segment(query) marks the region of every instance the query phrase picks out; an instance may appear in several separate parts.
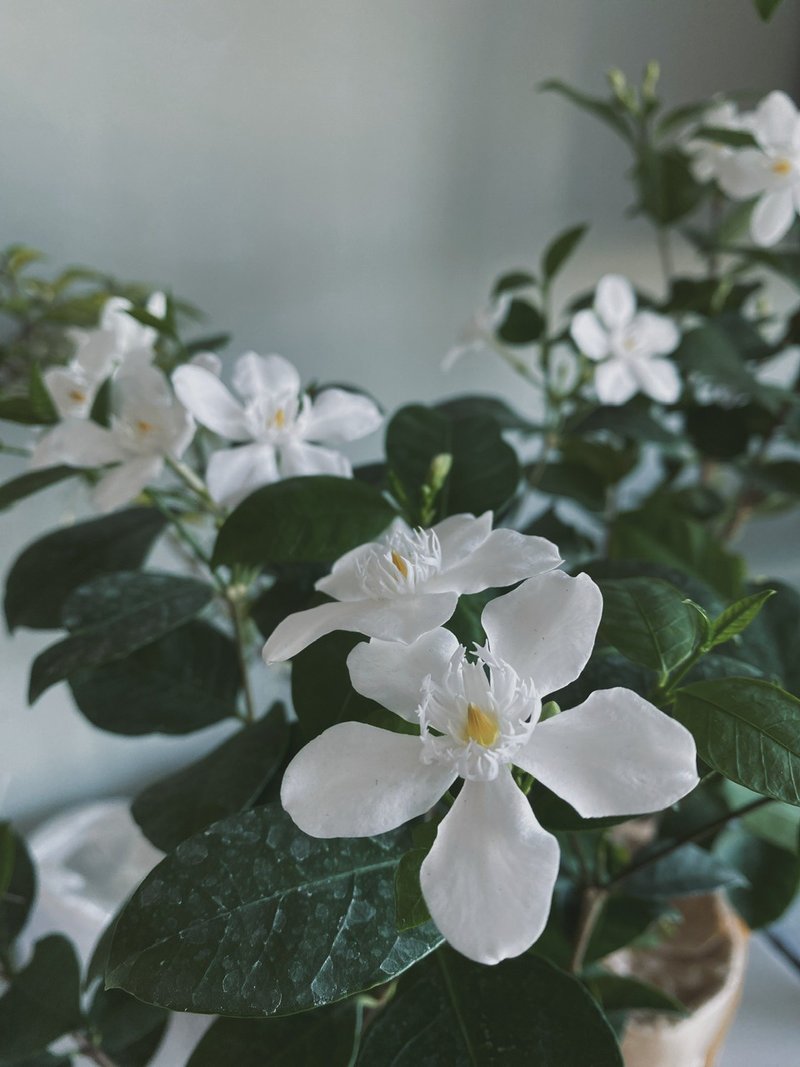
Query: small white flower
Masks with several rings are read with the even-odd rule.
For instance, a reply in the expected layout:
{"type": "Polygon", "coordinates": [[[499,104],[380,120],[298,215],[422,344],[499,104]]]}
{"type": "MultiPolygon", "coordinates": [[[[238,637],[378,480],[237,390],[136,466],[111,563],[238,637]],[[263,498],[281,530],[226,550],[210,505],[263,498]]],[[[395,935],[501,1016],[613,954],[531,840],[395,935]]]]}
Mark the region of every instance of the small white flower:
{"type": "MultiPolygon", "coordinates": [[[[112,333],[115,337],[117,353],[121,362],[134,353],[149,354],[149,360],[152,360],[152,349],[159,335],[155,328],[138,322],[130,313],[135,307],[130,300],[122,297],[112,297],[105,303],[100,320],[100,329],[112,333]]],[[[146,311],[155,318],[161,319],[165,317],[167,309],[166,296],[161,291],[152,293],[146,304],[146,311]]]]}
{"type": "Polygon", "coordinates": [[[336,601],[290,615],[280,623],[265,644],[263,656],[268,663],[289,659],[320,637],[336,630],[347,630],[374,637],[408,643],[447,621],[456,609],[459,595],[478,592],[487,588],[507,586],[557,567],[561,561],[556,546],[543,538],[524,535],[509,529],[492,530],[492,512],[487,512],[479,518],[466,514],[451,516],[430,529],[413,531],[399,522],[384,541],[362,545],[337,560],[330,575],[317,581],[316,588],[336,601]]]}
{"type": "Polygon", "coordinates": [[[496,297],[485,307],[476,313],[459,335],[457,344],[448,351],[442,361],[442,370],[450,371],[460,359],[467,355],[482,354],[493,345],[496,330],[506,319],[514,294],[509,291],[504,291],[496,297]]]}
{"type": "MultiPolygon", "coordinates": [[[[735,149],[729,145],[695,136],[692,132],[684,142],[683,148],[691,157],[691,171],[696,180],[703,183],[718,179],[722,168],[734,153],[735,149]]],[[[746,129],[746,121],[738,112],[735,104],[724,101],[714,105],[704,113],[701,124],[702,127],[736,131],[746,129]]]]}
{"type": "Polygon", "coordinates": [[[674,403],[680,395],[681,385],[677,370],[673,363],[664,357],[677,347],[680,337],[679,331],[671,319],[648,311],[637,311],[635,293],[629,281],[619,275],[606,275],[599,282],[595,293],[594,310],[580,310],[571,321],[570,333],[578,349],[597,364],[595,371],[595,386],[598,397],[604,405],[623,405],[638,391],[664,404],[674,403]]]}
{"type": "Polygon", "coordinates": [[[758,197],[750,222],[752,240],[759,245],[770,246],[781,240],[789,230],[800,207],[800,116],[792,100],[782,91],[774,91],[766,97],[755,111],[746,117],[747,127],[758,142],[758,147],[746,147],[734,152],[722,162],[717,176],[720,186],[727,195],[740,201],[758,197]]]}
{"type": "Polygon", "coordinates": [[[379,410],[369,398],[337,388],[324,389],[313,400],[301,391],[299,375],[293,365],[279,355],[261,356],[250,351],[236,361],[232,385],[243,401],[236,400],[215,374],[202,366],[183,365],[174,372],[173,381],[178,398],[202,425],[233,442],[249,442],[239,447],[216,452],[210,458],[206,474],[209,490],[216,501],[233,506],[256,488],[283,478],[302,475],[325,474],[352,477],[352,467],[344,454],[316,443],[336,444],[360,438],[376,430],[383,420],[379,410]]]}
{"type": "Polygon", "coordinates": [[[384,833],[429,811],[459,777],[464,783],[420,870],[423,897],[439,930],[456,949],[477,962],[493,964],[526,951],[545,927],[559,864],[559,843],[540,826],[528,801],[511,776],[512,765],[532,775],[587,818],[656,812],[685,796],[697,784],[695,744],[689,731],[632,691],[617,687],[592,694],[582,705],[539,723],[542,698],[578,678],[591,653],[603,608],[600,590],[585,574],[573,579],[558,571],[528,579],[514,591],[489,603],[481,618],[489,642],[472,663],[451,633],[437,628],[408,645],[376,640],[357,646],[347,659],[354,689],[421,728],[418,738],[351,721],[331,727],[299,752],[285,772],[280,796],[285,809],[303,831],[315,837],[368,836],[384,833]]]}
{"type": "Polygon", "coordinates": [[[114,381],[111,400],[112,412],[109,429],[87,419],[69,418],[57,425],[40,440],[33,454],[32,467],[39,468],[61,463],[79,468],[114,467],[100,479],[93,492],[93,501],[99,510],[108,511],[135,498],[142,489],[161,475],[166,457],[180,458],[193,436],[194,425],[190,415],[176,402],[165,376],[153,367],[134,364],[131,368],[122,370],[114,381]]]}

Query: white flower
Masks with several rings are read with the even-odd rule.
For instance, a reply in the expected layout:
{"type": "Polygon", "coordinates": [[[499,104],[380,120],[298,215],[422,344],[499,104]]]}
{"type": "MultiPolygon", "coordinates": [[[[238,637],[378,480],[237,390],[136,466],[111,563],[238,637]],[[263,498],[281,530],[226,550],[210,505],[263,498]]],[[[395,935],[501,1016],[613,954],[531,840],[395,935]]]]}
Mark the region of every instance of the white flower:
{"type": "Polygon", "coordinates": [[[543,538],[524,535],[509,529],[492,530],[492,511],[477,518],[467,514],[451,516],[430,529],[412,530],[399,522],[383,541],[365,544],[344,555],[334,565],[330,575],[317,581],[316,588],[336,600],[289,616],[280,623],[265,644],[263,656],[268,663],[289,659],[320,637],[336,630],[347,630],[374,637],[408,643],[449,620],[456,608],[459,595],[478,592],[487,588],[507,586],[557,567],[561,561],[556,546],[543,538]]]}
{"type": "Polygon", "coordinates": [[[747,147],[736,151],[723,161],[718,174],[718,181],[724,192],[735,199],[744,200],[758,197],[750,222],[752,240],[763,247],[775,244],[788,232],[800,207],[800,116],[792,100],[784,92],[774,91],[768,95],[747,119],[747,126],[758,143],[758,147],[747,147]]]}
{"type": "Polygon", "coordinates": [[[244,402],[238,401],[212,372],[200,366],[185,365],[177,369],[172,378],[178,398],[200,423],[226,439],[249,444],[213,453],[206,474],[210,494],[220,503],[234,505],[258,487],[290,476],[320,474],[352,477],[351,463],[339,452],[310,442],[334,444],[354,440],[373,432],[383,420],[378,407],[367,397],[337,388],[324,389],[312,400],[302,392],[298,372],[289,362],[279,355],[261,356],[250,351],[236,361],[232,384],[244,402]]]}
{"type": "Polygon", "coordinates": [[[547,374],[548,389],[553,396],[564,399],[572,394],[578,383],[580,376],[580,367],[578,359],[572,350],[564,346],[559,346],[551,350],[547,374]]]}
{"type": "Polygon", "coordinates": [[[39,468],[61,463],[80,468],[115,466],[100,479],[93,492],[93,501],[99,510],[108,511],[131,500],[147,485],[160,477],[167,456],[178,458],[189,444],[195,429],[190,416],[175,400],[165,376],[153,367],[134,364],[130,369],[122,371],[114,381],[112,395],[112,413],[109,429],[85,419],[69,418],[59,424],[39,441],[32,458],[32,467],[39,468]]]}
{"type": "Polygon", "coordinates": [[[539,937],[546,923],[559,863],[558,841],[541,827],[511,773],[513,765],[531,774],[588,818],[660,811],[697,785],[695,744],[689,732],[634,692],[619,687],[594,693],[580,706],[539,723],[542,698],[577,678],[590,656],[602,610],[601,592],[585,574],[575,579],[556,571],[529,579],[512,592],[489,603],[481,618],[489,642],[472,663],[451,633],[438,628],[409,645],[378,641],[358,645],[347,659],[354,689],[420,727],[418,738],[351,721],[331,727],[300,751],[285,772],[280,796],[285,809],[303,831],[315,837],[368,836],[384,833],[430,810],[459,777],[463,784],[419,873],[424,899],[439,930],[458,951],[478,962],[492,964],[524,952],[539,937]]]}
{"type": "Polygon", "coordinates": [[[464,355],[481,354],[493,345],[495,331],[506,319],[514,294],[510,291],[504,291],[496,297],[484,308],[477,312],[464,328],[459,336],[457,344],[448,351],[442,361],[442,369],[449,372],[464,355]]]}
{"type": "MultiPolygon", "coordinates": [[[[148,353],[151,360],[153,347],[158,337],[156,328],[141,323],[130,314],[134,307],[130,300],[122,297],[112,297],[105,303],[100,320],[100,329],[115,335],[116,349],[121,362],[128,356],[134,353],[148,353]]],[[[162,292],[154,292],[147,301],[146,310],[153,318],[164,319],[167,309],[166,295],[162,292]]]]}
{"type": "MultiPolygon", "coordinates": [[[[736,150],[730,145],[691,135],[685,141],[683,148],[691,157],[691,170],[695,179],[700,182],[706,182],[718,179],[721,169],[736,150]]],[[[704,113],[701,127],[738,131],[746,128],[746,120],[739,115],[735,104],[727,101],[721,101],[704,113]]]]}
{"type": "Polygon", "coordinates": [[[680,338],[679,331],[671,319],[648,311],[637,311],[635,294],[629,280],[617,275],[606,275],[598,282],[594,302],[594,310],[581,310],[572,319],[570,333],[578,349],[591,360],[596,361],[595,386],[598,397],[604,405],[624,405],[636,392],[642,392],[662,403],[675,403],[681,391],[680,377],[673,363],[664,357],[676,348],[680,338]]]}

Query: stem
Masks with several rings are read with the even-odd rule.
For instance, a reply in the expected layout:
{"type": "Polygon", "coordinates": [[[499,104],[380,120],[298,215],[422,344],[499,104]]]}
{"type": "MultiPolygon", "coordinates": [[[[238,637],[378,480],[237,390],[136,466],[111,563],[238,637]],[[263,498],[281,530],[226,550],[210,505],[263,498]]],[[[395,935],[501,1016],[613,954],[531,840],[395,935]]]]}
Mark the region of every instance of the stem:
{"type": "Polygon", "coordinates": [[[766,805],[774,802],[773,798],[767,797],[759,797],[740,808],[733,810],[692,832],[682,835],[660,850],[632,863],[621,872],[607,882],[604,888],[610,890],[626,880],[632,874],[670,855],[686,844],[700,841],[716,832],[732,820],[746,815],[766,805]]]}
{"type": "Polygon", "coordinates": [[[221,521],[225,514],[224,510],[212,498],[204,482],[185,464],[167,455],[166,462],[169,467],[187,486],[201,502],[206,510],[212,513],[218,521],[221,521]]]}
{"type": "Polygon", "coordinates": [[[245,602],[242,596],[234,590],[238,587],[230,587],[226,590],[225,597],[231,617],[233,628],[237,655],[245,701],[245,712],[243,718],[247,725],[252,725],[256,720],[256,707],[247,665],[246,650],[246,636],[245,632],[247,616],[245,602]]]}
{"type": "Polygon", "coordinates": [[[670,245],[669,232],[666,227],[659,226],[657,230],[657,238],[659,254],[666,292],[667,296],[669,293],[673,268],[671,249],[670,245]]]}
{"type": "Polygon", "coordinates": [[[596,925],[599,919],[608,896],[606,888],[590,887],[584,891],[578,928],[569,967],[571,973],[576,974],[582,970],[584,959],[596,925]]]}
{"type": "Polygon", "coordinates": [[[78,1034],[74,1034],[78,1046],[77,1051],[82,1055],[90,1059],[100,1067],[117,1067],[116,1061],[112,1059],[98,1046],[88,1039],[78,1034]]]}

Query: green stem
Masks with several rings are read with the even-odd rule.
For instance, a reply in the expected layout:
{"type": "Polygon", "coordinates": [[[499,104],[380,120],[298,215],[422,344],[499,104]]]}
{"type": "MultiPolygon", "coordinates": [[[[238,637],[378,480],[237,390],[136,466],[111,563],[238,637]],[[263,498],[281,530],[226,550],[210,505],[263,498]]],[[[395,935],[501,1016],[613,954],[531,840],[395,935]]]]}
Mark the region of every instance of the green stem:
{"type": "Polygon", "coordinates": [[[247,613],[244,595],[239,591],[239,587],[228,587],[225,594],[225,598],[229,609],[233,627],[238,662],[245,702],[245,711],[242,717],[246,725],[252,725],[256,720],[256,706],[248,669],[246,650],[247,645],[246,634],[247,613]]]}
{"type": "Polygon", "coordinates": [[[668,296],[671,285],[671,280],[673,272],[673,265],[669,234],[668,228],[660,225],[657,229],[657,238],[659,255],[666,293],[668,296]]]}
{"type": "Polygon", "coordinates": [[[590,887],[584,891],[579,922],[569,967],[571,973],[576,974],[582,970],[583,964],[594,930],[603,910],[608,894],[606,888],[590,887]]]}
{"type": "Polygon", "coordinates": [[[225,515],[225,511],[212,498],[204,482],[185,464],[167,455],[166,462],[168,466],[188,487],[203,505],[204,509],[214,515],[217,521],[221,522],[225,515]]]}

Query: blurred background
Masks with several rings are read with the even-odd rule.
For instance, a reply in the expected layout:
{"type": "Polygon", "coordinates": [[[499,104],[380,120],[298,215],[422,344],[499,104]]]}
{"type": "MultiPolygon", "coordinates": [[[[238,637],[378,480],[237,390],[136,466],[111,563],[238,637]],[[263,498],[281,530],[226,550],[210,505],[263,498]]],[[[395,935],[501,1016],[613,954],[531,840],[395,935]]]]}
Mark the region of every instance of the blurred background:
{"type": "MultiPolygon", "coordinates": [[[[76,261],[174,290],[207,311],[211,328],[235,334],[229,353],[279,351],[297,363],[305,377],[357,381],[389,407],[458,390],[512,391],[520,408],[534,401],[503,366],[465,360],[448,379],[440,371],[441,358],[500,270],[534,263],[548,237],[578,221],[593,224],[583,254],[561,282],[561,293],[592,284],[603,271],[618,270],[656,288],[660,278],[650,232],[644,224],[625,219],[627,157],[611,133],[555,96],[537,94],[536,84],[552,76],[600,94],[610,65],[636,76],[651,57],[662,62],[662,94],[673,104],[736,88],[798,90],[799,4],[787,2],[768,27],[756,20],[751,0],[495,0],[97,0],[3,0],[0,9],[1,244],[22,241],[49,252],[54,268],[76,261]]],[[[5,815],[32,819],[76,799],[125,790],[208,747],[218,735],[209,732],[186,740],[126,739],[94,731],[71,707],[64,686],[50,692],[31,710],[25,704],[31,658],[52,637],[25,632],[0,639],[3,713],[0,719],[0,805],[5,815]]],[[[34,537],[85,508],[72,489],[57,488],[0,517],[3,567],[34,537]]],[[[773,556],[769,534],[753,540],[751,558],[773,556]]],[[[21,461],[0,456],[2,478],[18,473],[21,461]]]]}

